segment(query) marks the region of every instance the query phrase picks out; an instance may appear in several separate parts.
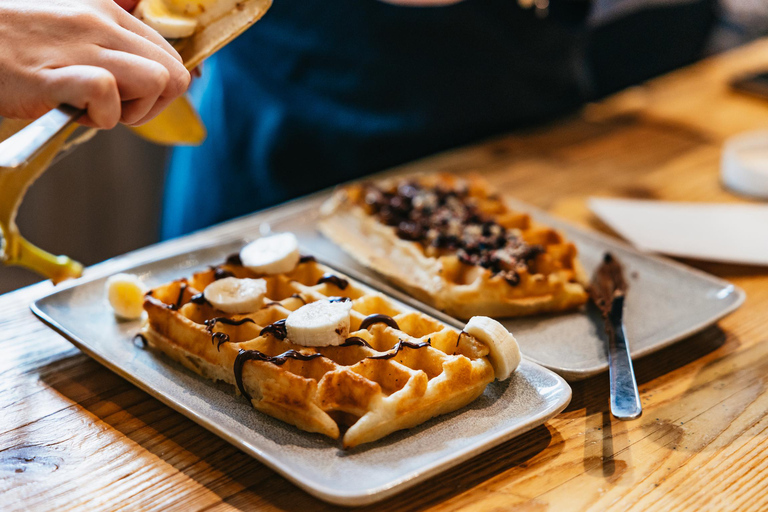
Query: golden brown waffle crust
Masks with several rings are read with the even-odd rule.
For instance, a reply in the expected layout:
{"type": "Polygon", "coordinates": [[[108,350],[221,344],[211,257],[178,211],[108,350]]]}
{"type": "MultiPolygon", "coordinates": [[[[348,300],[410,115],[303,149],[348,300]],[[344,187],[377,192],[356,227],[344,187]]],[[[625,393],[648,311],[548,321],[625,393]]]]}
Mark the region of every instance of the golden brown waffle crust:
{"type": "MultiPolygon", "coordinates": [[[[363,209],[353,198],[360,194],[355,185],[338,189],[322,208],[322,216],[319,226],[322,233],[367,267],[381,274],[419,300],[458,318],[467,319],[477,315],[496,317],[512,317],[563,311],[579,307],[587,301],[586,275],[577,257],[576,247],[568,242],[557,243],[557,250],[568,262],[568,268],[562,268],[548,274],[522,274],[520,285],[512,286],[499,276],[492,276],[490,271],[478,266],[472,267],[460,262],[456,256],[448,255],[437,257],[427,256],[420,243],[401,239],[396,235],[395,228],[382,223],[363,209]],[[461,276],[459,282],[447,276],[461,276]]],[[[440,175],[427,175],[406,178],[433,182],[442,180],[455,184],[456,177],[440,175]]],[[[472,187],[489,189],[483,180],[475,177],[469,179],[472,187]]],[[[549,229],[531,222],[531,230],[549,229]]]]}
{"type": "MultiPolygon", "coordinates": [[[[435,416],[459,409],[478,397],[494,378],[494,371],[487,358],[488,348],[473,338],[422,313],[410,309],[336,271],[312,261],[301,264],[289,274],[267,277],[269,301],[259,311],[246,315],[226,315],[204,302],[192,302],[191,298],[201,292],[215,277],[215,269],[198,272],[188,279],[177,280],[154,288],[146,295],[144,306],[148,316],[141,332],[150,347],[162,352],[188,369],[208,379],[236,385],[235,362],[241,351],[258,351],[268,356],[276,356],[291,350],[307,355],[319,353],[323,356],[304,361],[288,359],[282,365],[260,360],[247,360],[242,367],[242,383],[255,409],[307,431],[337,438],[343,433],[343,447],[351,447],[379,439],[394,431],[413,427],[435,416]],[[263,328],[286,316],[306,303],[329,297],[349,297],[352,301],[351,336],[359,336],[370,346],[326,347],[302,347],[261,332],[263,328]],[[362,329],[362,320],[372,314],[385,314],[395,320],[398,328],[380,323],[362,329]],[[401,339],[413,344],[429,342],[420,348],[404,348],[389,359],[372,357],[390,353],[401,339]],[[350,283],[343,289],[317,278],[329,272],[350,283]],[[204,322],[213,318],[225,318],[229,321],[248,321],[236,326],[223,323],[209,327],[204,322]],[[231,337],[228,342],[217,345],[214,333],[224,333],[231,337]]],[[[225,264],[219,267],[240,277],[256,277],[249,270],[237,265],[225,264]]]]}

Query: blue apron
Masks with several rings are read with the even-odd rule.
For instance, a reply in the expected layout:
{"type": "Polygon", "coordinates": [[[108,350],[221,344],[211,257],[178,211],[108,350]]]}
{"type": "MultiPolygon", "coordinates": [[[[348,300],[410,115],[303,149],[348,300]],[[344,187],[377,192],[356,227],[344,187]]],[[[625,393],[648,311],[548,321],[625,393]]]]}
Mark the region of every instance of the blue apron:
{"type": "Polygon", "coordinates": [[[272,8],[261,21],[207,62],[192,94],[210,134],[202,147],[175,149],[168,171],[163,209],[162,237],[169,238],[436,152],[569,113],[588,100],[693,59],[702,47],[710,20],[709,1],[659,11],[659,18],[593,30],[585,28],[585,2],[552,0],[552,14],[544,19],[518,7],[516,0],[469,0],[442,8],[411,8],[394,6],[374,0],[275,0],[272,8]],[[645,23],[661,24],[668,22],[664,31],[649,30],[645,23]],[[623,66],[622,77],[610,72],[612,66],[623,66]]]}

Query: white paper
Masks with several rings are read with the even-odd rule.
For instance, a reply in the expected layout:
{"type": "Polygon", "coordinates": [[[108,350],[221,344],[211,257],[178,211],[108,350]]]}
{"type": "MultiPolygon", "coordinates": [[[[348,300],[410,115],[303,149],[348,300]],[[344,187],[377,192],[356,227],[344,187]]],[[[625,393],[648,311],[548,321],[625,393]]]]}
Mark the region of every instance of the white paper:
{"type": "Polygon", "coordinates": [[[594,198],[589,199],[590,209],[604,222],[639,249],[676,256],[731,263],[759,265],[768,265],[768,205],[672,202],[641,200],[594,198]]]}

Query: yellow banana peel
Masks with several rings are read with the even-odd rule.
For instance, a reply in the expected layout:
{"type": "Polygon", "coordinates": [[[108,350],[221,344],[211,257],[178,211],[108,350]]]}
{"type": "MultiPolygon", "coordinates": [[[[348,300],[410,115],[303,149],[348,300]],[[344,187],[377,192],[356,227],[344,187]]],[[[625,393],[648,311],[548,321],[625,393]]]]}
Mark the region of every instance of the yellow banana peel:
{"type": "MultiPolygon", "coordinates": [[[[18,209],[26,192],[31,185],[48,167],[54,158],[64,146],[67,139],[77,127],[73,125],[58,136],[37,156],[22,168],[14,169],[0,168],[0,229],[3,237],[0,246],[2,253],[0,257],[4,265],[15,265],[24,267],[52,280],[55,284],[65,279],[79,277],[82,273],[83,265],[65,256],[56,256],[36,247],[21,236],[15,221],[18,209]]],[[[4,120],[0,126],[0,140],[3,140],[25,126],[27,122],[4,120]]]]}
{"type": "MultiPolygon", "coordinates": [[[[56,284],[66,279],[81,277],[83,269],[83,265],[66,256],[55,256],[35,246],[21,236],[15,221],[18,209],[26,192],[36,179],[46,171],[58,153],[70,145],[76,145],[89,139],[96,132],[90,129],[84,137],[71,141],[67,140],[78,127],[74,123],[56,138],[37,156],[22,168],[12,169],[0,168],[0,230],[2,237],[0,244],[0,260],[5,265],[21,266],[52,280],[56,284]]],[[[152,142],[163,145],[199,145],[206,138],[206,130],[196,111],[185,95],[175,100],[160,114],[153,120],[143,126],[132,128],[135,133],[152,142]]],[[[0,140],[5,140],[29,123],[26,121],[10,120],[6,119],[0,123],[0,140]]]]}
{"type": "MultiPolygon", "coordinates": [[[[36,247],[21,236],[15,221],[19,206],[28,188],[49,166],[60,151],[84,142],[94,134],[95,130],[88,131],[83,136],[71,141],[67,139],[78,128],[75,123],[56,138],[39,154],[24,167],[15,169],[0,168],[0,229],[2,236],[0,243],[0,262],[6,265],[22,266],[52,280],[55,284],[65,279],[80,277],[84,267],[79,263],[65,256],[55,256],[36,247]]],[[[202,26],[194,35],[177,41],[177,48],[187,69],[193,70],[206,58],[227,44],[263,16],[271,5],[271,0],[239,0],[230,11],[202,26]]],[[[186,97],[180,97],[170,104],[165,111],[148,123],[132,130],[142,137],[162,145],[199,145],[206,137],[205,127],[186,97]]],[[[4,120],[0,124],[0,140],[4,140],[25,126],[29,122],[4,120]]]]}
{"type": "Polygon", "coordinates": [[[198,114],[186,96],[180,96],[175,100],[162,112],[152,120],[140,126],[130,128],[133,132],[145,139],[156,144],[169,146],[174,145],[200,145],[206,138],[206,130],[198,114]]]}

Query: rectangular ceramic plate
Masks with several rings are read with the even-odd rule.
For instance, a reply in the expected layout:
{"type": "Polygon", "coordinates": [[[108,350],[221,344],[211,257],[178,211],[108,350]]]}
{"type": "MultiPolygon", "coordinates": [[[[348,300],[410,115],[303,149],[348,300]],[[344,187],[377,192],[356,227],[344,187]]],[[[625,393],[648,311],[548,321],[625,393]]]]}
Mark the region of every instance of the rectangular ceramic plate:
{"type": "MultiPolygon", "coordinates": [[[[482,396],[463,409],[431,420],[412,429],[395,433],[379,441],[344,452],[338,442],[317,434],[310,434],[256,411],[244,398],[235,396],[234,387],[205,380],[159,353],[139,347],[132,342],[141,321],[117,322],[105,298],[105,273],[96,266],[86,280],[80,280],[35,302],[31,308],[42,319],[95,359],[160,400],[259,460],[310,493],[324,500],[343,505],[362,505],[383,499],[420,482],[500,443],[540,425],[564,409],[570,401],[571,389],[559,376],[532,362],[524,361],[509,381],[491,383],[482,396]]],[[[151,287],[185,276],[208,265],[220,263],[244,244],[238,235],[237,242],[221,242],[205,248],[191,248],[174,256],[164,257],[162,245],[118,258],[126,263],[120,270],[137,274],[151,287]],[[142,260],[150,262],[137,265],[133,262],[142,260]]],[[[190,241],[228,237],[225,225],[210,231],[207,236],[193,236],[190,241]]],[[[233,232],[240,235],[261,223],[257,215],[233,232]]],[[[393,291],[404,307],[409,308],[402,300],[405,296],[393,291]]],[[[341,271],[354,278],[362,277],[353,272],[341,271]]],[[[433,311],[442,320],[451,320],[433,311]]]]}
{"type": "MultiPolygon", "coordinates": [[[[588,275],[592,275],[606,251],[612,252],[623,264],[629,284],[624,316],[632,357],[636,358],[649,354],[702,330],[740,306],[746,297],[742,290],[723,280],[665,258],[650,255],[609,237],[581,229],[520,202],[507,200],[511,208],[530,213],[535,220],[559,230],[575,243],[579,251],[579,257],[588,275]]],[[[524,355],[531,360],[556,372],[569,380],[580,380],[604,371],[608,368],[606,339],[602,319],[591,307],[567,313],[503,320],[504,324],[515,336],[524,355]]],[[[309,249],[341,268],[352,269],[379,281],[383,278],[364,268],[318,232],[316,226],[319,204],[328,196],[324,194],[295,204],[266,220],[273,231],[294,231],[309,249]]],[[[406,298],[406,302],[418,308],[423,307],[416,299],[406,298]]],[[[465,323],[455,319],[452,323],[460,329],[465,323]]]]}

